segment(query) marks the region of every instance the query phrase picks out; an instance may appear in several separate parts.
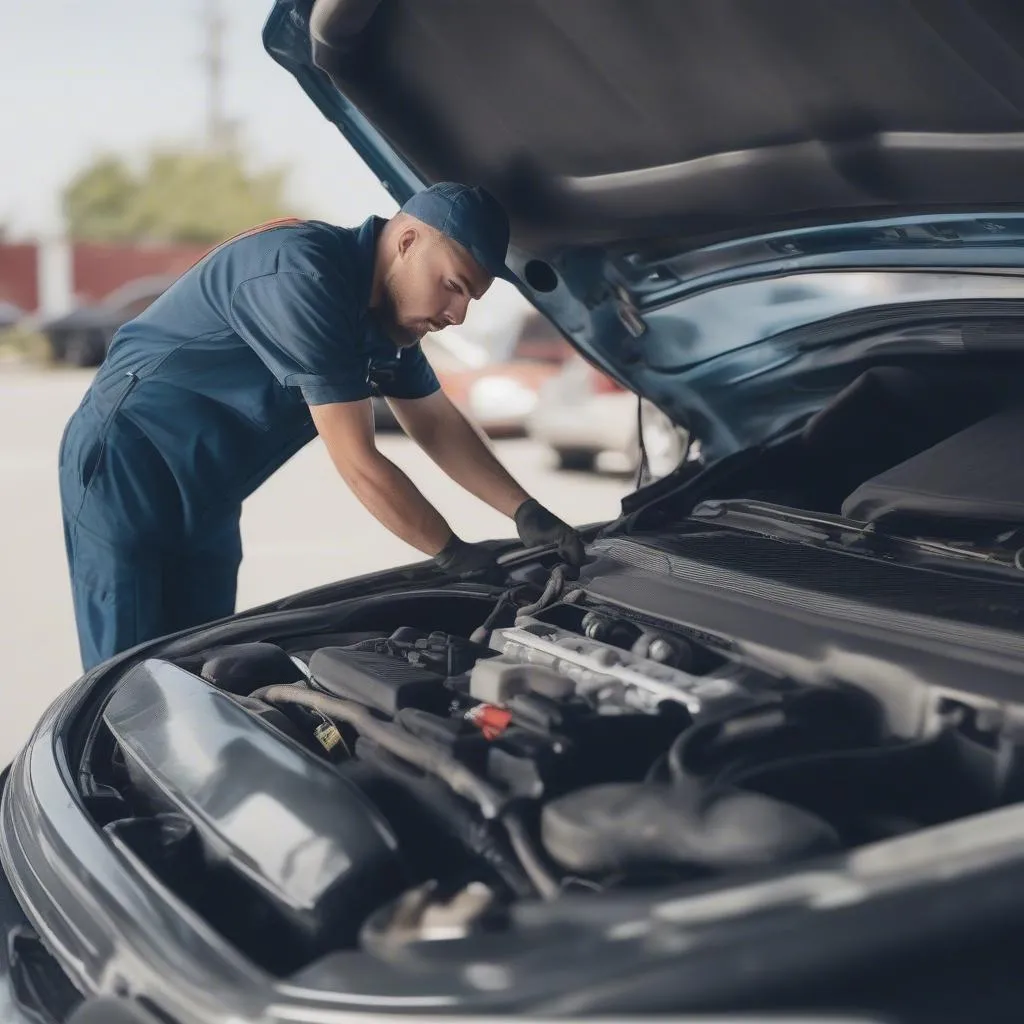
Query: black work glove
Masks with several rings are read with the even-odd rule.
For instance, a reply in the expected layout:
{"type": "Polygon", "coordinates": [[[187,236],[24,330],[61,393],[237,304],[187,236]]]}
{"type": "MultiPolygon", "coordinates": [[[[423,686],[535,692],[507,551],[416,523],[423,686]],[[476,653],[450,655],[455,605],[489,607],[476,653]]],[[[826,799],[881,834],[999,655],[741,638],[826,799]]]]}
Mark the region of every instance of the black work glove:
{"type": "Polygon", "coordinates": [[[585,560],[584,544],[578,532],[533,499],[528,499],[516,511],[514,519],[521,540],[526,547],[557,545],[561,560],[573,566],[582,566],[585,560]]]}
{"type": "Polygon", "coordinates": [[[467,543],[454,534],[445,546],[433,559],[436,565],[447,573],[460,577],[475,576],[494,578],[501,574],[494,552],[484,544],[467,543]]]}

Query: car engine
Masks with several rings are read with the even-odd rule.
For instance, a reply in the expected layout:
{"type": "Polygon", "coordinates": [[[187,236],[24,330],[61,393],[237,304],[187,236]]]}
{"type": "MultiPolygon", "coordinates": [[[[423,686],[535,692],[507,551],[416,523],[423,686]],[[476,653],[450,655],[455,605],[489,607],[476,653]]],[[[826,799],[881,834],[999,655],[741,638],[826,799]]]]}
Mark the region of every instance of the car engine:
{"type": "MultiPolygon", "coordinates": [[[[525,901],[748,878],[969,815],[1014,799],[1022,783],[1013,715],[938,686],[896,696],[869,678],[818,677],[801,667],[795,638],[752,642],[695,624],[700,615],[686,613],[685,578],[667,543],[608,540],[595,543],[581,578],[560,565],[496,588],[402,590],[401,599],[356,602],[338,631],[274,635],[136,663],[112,691],[90,750],[87,802],[124,858],[153,875],[265,968],[282,975],[333,949],[460,935],[493,924],[509,906],[525,901]]],[[[709,616],[715,605],[706,585],[701,591],[709,616]]]]}

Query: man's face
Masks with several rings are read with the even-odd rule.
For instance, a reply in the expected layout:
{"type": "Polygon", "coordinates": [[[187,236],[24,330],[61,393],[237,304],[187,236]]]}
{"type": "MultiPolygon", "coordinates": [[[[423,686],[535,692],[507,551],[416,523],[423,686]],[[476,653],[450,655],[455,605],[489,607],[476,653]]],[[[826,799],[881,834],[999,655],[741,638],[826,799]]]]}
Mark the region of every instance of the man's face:
{"type": "Polygon", "coordinates": [[[470,301],[483,297],[493,280],[466,250],[440,233],[416,222],[405,229],[398,238],[396,255],[385,278],[381,314],[385,328],[399,346],[413,345],[427,333],[463,323],[470,301]]]}

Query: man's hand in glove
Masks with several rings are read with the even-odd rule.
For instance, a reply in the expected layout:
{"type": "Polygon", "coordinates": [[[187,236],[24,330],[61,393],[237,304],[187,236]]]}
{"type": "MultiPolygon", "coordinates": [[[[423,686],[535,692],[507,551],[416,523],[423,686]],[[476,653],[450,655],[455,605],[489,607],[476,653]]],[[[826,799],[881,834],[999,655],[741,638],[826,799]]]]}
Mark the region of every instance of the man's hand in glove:
{"type": "Polygon", "coordinates": [[[464,541],[453,533],[447,544],[433,559],[436,565],[444,571],[452,575],[462,577],[470,576],[495,578],[501,575],[494,552],[484,544],[473,544],[464,541]]]}
{"type": "Polygon", "coordinates": [[[583,542],[577,531],[561,520],[534,499],[528,499],[516,510],[514,518],[519,535],[524,545],[529,547],[557,545],[560,557],[564,562],[577,567],[584,563],[585,555],[583,542]]]}

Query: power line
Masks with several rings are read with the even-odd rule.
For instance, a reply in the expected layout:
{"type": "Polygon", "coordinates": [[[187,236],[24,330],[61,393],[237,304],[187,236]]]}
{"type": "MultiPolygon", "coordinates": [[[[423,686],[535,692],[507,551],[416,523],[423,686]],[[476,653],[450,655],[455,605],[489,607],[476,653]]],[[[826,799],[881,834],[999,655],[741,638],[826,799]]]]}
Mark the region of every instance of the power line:
{"type": "Polygon", "coordinates": [[[204,61],[206,80],[206,100],[207,108],[206,131],[207,144],[211,150],[223,150],[229,147],[232,140],[232,126],[225,114],[224,95],[224,46],[225,22],[220,0],[205,0],[204,18],[205,46],[204,61]]]}

